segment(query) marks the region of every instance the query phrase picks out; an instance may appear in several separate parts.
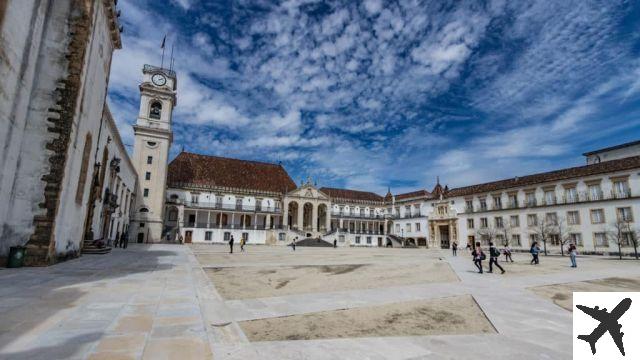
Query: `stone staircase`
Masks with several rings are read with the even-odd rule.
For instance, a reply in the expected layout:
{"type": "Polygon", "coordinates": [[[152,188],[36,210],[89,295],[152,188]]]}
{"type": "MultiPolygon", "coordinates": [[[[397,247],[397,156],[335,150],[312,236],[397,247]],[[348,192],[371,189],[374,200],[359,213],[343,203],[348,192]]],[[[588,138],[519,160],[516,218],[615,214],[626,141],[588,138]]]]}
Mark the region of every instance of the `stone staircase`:
{"type": "Polygon", "coordinates": [[[107,246],[100,239],[98,240],[84,240],[84,242],[82,250],[82,254],[106,254],[110,252],[111,251],[111,247],[107,246]],[[105,245],[100,245],[100,244],[104,244],[105,245]]]}

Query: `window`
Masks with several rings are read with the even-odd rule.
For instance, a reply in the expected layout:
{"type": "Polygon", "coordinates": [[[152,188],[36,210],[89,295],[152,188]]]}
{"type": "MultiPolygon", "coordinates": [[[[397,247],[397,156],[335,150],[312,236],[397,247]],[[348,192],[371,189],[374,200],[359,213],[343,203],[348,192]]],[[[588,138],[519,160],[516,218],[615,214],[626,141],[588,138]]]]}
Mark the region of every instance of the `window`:
{"type": "Polygon", "coordinates": [[[552,225],[557,225],[558,223],[557,214],[554,212],[550,213],[546,213],[545,216],[545,220],[547,224],[552,225]]]}
{"type": "Polygon", "coordinates": [[[212,239],[212,232],[210,231],[206,231],[205,234],[205,241],[211,241],[212,239]]]}
{"type": "Polygon", "coordinates": [[[494,208],[495,209],[501,209],[502,207],[501,196],[497,195],[498,196],[493,196],[494,208]]]}
{"type": "Polygon", "coordinates": [[[574,203],[578,201],[577,191],[575,187],[570,187],[572,188],[566,188],[565,191],[565,201],[568,203],[574,203]]]}
{"type": "Polygon", "coordinates": [[[547,190],[544,195],[545,197],[545,204],[547,205],[551,205],[555,204],[555,190],[547,190]]]}
{"type": "Polygon", "coordinates": [[[481,242],[482,246],[489,246],[491,240],[489,235],[482,235],[481,238],[481,242]]]}
{"type": "Polygon", "coordinates": [[[536,206],[536,199],[535,192],[529,192],[531,193],[527,193],[526,196],[527,206],[531,207],[536,206]]]}
{"type": "Polygon", "coordinates": [[[223,237],[224,241],[228,241],[227,242],[230,240],[231,234],[230,232],[224,232],[223,237]]]}
{"type": "Polygon", "coordinates": [[[141,227],[145,227],[145,223],[140,223],[140,227],[143,228],[141,227]]]}
{"type": "Polygon", "coordinates": [[[361,240],[361,237],[360,236],[356,236],[355,238],[355,242],[356,244],[360,244],[361,240]]]}
{"type": "Polygon", "coordinates": [[[511,237],[511,245],[514,246],[521,246],[520,234],[513,234],[511,237]]]}
{"type": "Polygon", "coordinates": [[[286,233],[279,233],[278,238],[279,236],[279,241],[285,241],[286,237],[286,233]]]}
{"type": "Polygon", "coordinates": [[[537,214],[531,214],[527,215],[527,225],[530,227],[537,226],[538,221],[537,220],[537,214]]]}
{"type": "Polygon", "coordinates": [[[583,246],[582,237],[580,233],[570,233],[569,236],[569,241],[570,243],[574,243],[577,246],[583,246]]]}
{"type": "Polygon", "coordinates": [[[396,224],[395,228],[396,230],[396,234],[399,233],[400,233],[400,224],[396,224]]]}
{"type": "Polygon", "coordinates": [[[466,212],[473,212],[473,201],[471,200],[466,200],[466,206],[465,204],[466,210],[466,212]]]}
{"type": "Polygon", "coordinates": [[[487,205],[486,200],[485,198],[481,198],[480,201],[480,207],[481,211],[486,211],[487,209],[487,205]]]}
{"type": "Polygon", "coordinates": [[[509,204],[510,208],[516,208],[518,207],[518,203],[517,194],[513,194],[509,195],[509,204]]]}
{"type": "Polygon", "coordinates": [[[152,164],[153,160],[153,157],[152,156],[148,156],[147,159],[147,164],[152,164]]]}
{"type": "Polygon", "coordinates": [[[580,224],[580,222],[579,211],[568,211],[567,214],[567,224],[570,225],[576,225],[580,224]]]}
{"type": "Polygon", "coordinates": [[[495,217],[495,224],[496,228],[502,228],[504,227],[503,218],[501,217],[495,217]]]}
{"type": "Polygon", "coordinates": [[[488,226],[488,222],[487,218],[480,218],[481,224],[480,222],[480,227],[483,228],[487,228],[488,226]]]}
{"type": "Polygon", "coordinates": [[[595,246],[606,247],[608,247],[608,242],[606,237],[606,233],[600,232],[598,233],[594,233],[594,242],[595,246]]]}
{"type": "Polygon", "coordinates": [[[77,204],[81,204],[83,199],[84,194],[87,175],[89,161],[90,159],[92,143],[92,134],[88,133],[85,139],[85,143],[83,151],[82,160],[76,194],[75,200],[77,204]]]}
{"type": "Polygon", "coordinates": [[[517,215],[514,215],[510,216],[510,226],[515,228],[520,226],[519,220],[519,216],[517,215]]]}
{"type": "Polygon", "coordinates": [[[474,227],[474,219],[467,219],[467,228],[469,229],[473,229],[474,227]]]}
{"type": "Polygon", "coordinates": [[[538,238],[537,234],[530,234],[529,237],[530,245],[532,245],[535,241],[536,243],[538,238]]]}
{"type": "Polygon", "coordinates": [[[549,240],[552,246],[560,246],[561,244],[560,238],[558,234],[550,234],[549,236],[549,240]]]}
{"type": "Polygon", "coordinates": [[[420,223],[415,223],[415,231],[418,232],[420,231],[420,223]]]}
{"type": "Polygon", "coordinates": [[[624,232],[621,234],[621,238],[620,240],[621,244],[619,245],[624,246],[632,246],[633,244],[633,233],[631,232],[624,232]]]}
{"type": "Polygon", "coordinates": [[[499,244],[506,245],[506,242],[503,234],[497,234],[496,237],[496,244],[499,244]]]}
{"type": "Polygon", "coordinates": [[[146,172],[145,175],[145,180],[150,180],[151,178],[151,174],[150,172],[146,172]]]}
{"type": "Polygon", "coordinates": [[[594,224],[600,224],[605,222],[604,212],[603,209],[594,209],[590,211],[591,217],[591,223],[594,224]]]}
{"type": "Polygon", "coordinates": [[[368,244],[372,244],[372,238],[371,236],[367,236],[366,239],[366,243],[368,244]]]}
{"type": "Polygon", "coordinates": [[[143,197],[148,197],[149,193],[149,189],[148,188],[144,188],[143,191],[143,197]]]}
{"type": "Polygon", "coordinates": [[[345,236],[343,235],[339,235],[338,240],[339,242],[344,243],[345,241],[345,236]]]}
{"type": "Polygon", "coordinates": [[[613,182],[614,196],[617,198],[624,198],[629,196],[629,189],[627,180],[617,180],[613,182]]]}
{"type": "Polygon", "coordinates": [[[150,108],[149,114],[149,118],[154,119],[160,119],[161,117],[162,104],[159,101],[155,101],[151,103],[150,108]]]}
{"type": "Polygon", "coordinates": [[[199,202],[199,194],[195,193],[191,193],[191,200],[193,204],[198,204],[199,202]]]}
{"type": "Polygon", "coordinates": [[[633,220],[631,207],[625,207],[621,208],[617,208],[617,213],[618,221],[623,222],[632,222],[633,220]]]}
{"type": "Polygon", "coordinates": [[[145,207],[144,207],[140,209],[140,212],[144,213],[148,213],[149,211],[149,209],[145,207]]]}
{"type": "Polygon", "coordinates": [[[245,242],[246,244],[249,240],[249,233],[247,232],[243,232],[241,236],[242,236],[242,238],[245,242]]]}
{"type": "Polygon", "coordinates": [[[171,209],[169,212],[169,221],[177,221],[178,215],[178,211],[175,209],[171,209]]]}
{"type": "Polygon", "coordinates": [[[591,184],[593,185],[589,185],[588,189],[589,193],[589,197],[591,201],[600,200],[602,199],[602,192],[600,186],[600,184],[591,184]]]}

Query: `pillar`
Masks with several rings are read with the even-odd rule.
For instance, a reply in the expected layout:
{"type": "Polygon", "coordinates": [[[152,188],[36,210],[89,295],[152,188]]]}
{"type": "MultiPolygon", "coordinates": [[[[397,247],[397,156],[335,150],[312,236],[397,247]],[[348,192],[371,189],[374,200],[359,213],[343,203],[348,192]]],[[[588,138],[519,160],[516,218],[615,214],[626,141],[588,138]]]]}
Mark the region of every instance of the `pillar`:
{"type": "Polygon", "coordinates": [[[331,229],[331,219],[330,215],[329,206],[327,205],[326,209],[327,207],[325,218],[325,231],[330,231],[331,229]]]}
{"type": "Polygon", "coordinates": [[[232,213],[231,222],[231,226],[230,226],[232,229],[235,228],[235,213],[232,213]]]}
{"type": "Polygon", "coordinates": [[[266,216],[265,223],[265,227],[266,229],[270,229],[271,225],[271,215],[267,214],[266,216]]]}
{"type": "Polygon", "coordinates": [[[288,223],[288,211],[289,205],[288,207],[288,202],[283,202],[283,219],[282,223],[285,229],[287,229],[289,224],[288,223]]]}
{"type": "Polygon", "coordinates": [[[311,221],[312,231],[314,232],[318,231],[318,205],[313,205],[312,203],[312,212],[311,221]]]}
{"type": "Polygon", "coordinates": [[[212,227],[210,225],[211,221],[211,212],[209,211],[207,211],[207,229],[212,227]]]}
{"type": "Polygon", "coordinates": [[[298,202],[298,207],[297,222],[297,226],[298,230],[303,230],[303,224],[304,206],[303,204],[302,208],[298,202]]]}

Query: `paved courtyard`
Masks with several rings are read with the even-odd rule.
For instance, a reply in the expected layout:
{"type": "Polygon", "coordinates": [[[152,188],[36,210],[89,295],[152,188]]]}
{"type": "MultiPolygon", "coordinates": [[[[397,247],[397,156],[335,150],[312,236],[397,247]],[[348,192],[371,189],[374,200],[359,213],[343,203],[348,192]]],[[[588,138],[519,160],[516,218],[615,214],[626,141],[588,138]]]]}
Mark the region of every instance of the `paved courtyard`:
{"type": "Polygon", "coordinates": [[[204,245],[184,246],[159,244],[147,246],[135,245],[126,250],[116,249],[109,255],[84,257],[46,268],[0,269],[0,358],[19,359],[203,359],[467,359],[478,353],[500,358],[537,359],[571,359],[571,312],[563,308],[572,289],[640,291],[640,262],[580,257],[578,269],[568,268],[568,258],[542,257],[540,266],[528,266],[528,254],[515,254],[513,264],[504,264],[508,274],[476,274],[468,255],[463,250],[457,258],[438,250],[409,249],[299,248],[295,253],[284,247],[249,246],[246,253],[227,254],[227,247],[204,245]]]}

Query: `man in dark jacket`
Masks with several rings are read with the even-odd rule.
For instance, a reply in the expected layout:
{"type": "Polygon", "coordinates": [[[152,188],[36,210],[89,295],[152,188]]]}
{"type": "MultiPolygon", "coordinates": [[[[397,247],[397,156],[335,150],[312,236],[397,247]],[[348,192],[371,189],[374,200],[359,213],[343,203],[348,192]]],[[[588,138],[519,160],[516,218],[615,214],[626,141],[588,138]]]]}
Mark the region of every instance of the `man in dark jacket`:
{"type": "Polygon", "coordinates": [[[229,242],[230,250],[230,254],[234,253],[233,252],[233,250],[234,240],[233,235],[231,235],[229,242]]]}
{"type": "Polygon", "coordinates": [[[493,264],[494,264],[500,269],[502,274],[506,272],[505,271],[498,263],[498,259],[500,256],[500,252],[491,241],[490,246],[490,258],[489,273],[492,273],[493,268],[493,264]]]}

